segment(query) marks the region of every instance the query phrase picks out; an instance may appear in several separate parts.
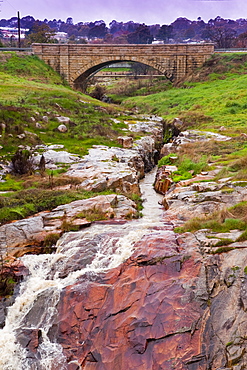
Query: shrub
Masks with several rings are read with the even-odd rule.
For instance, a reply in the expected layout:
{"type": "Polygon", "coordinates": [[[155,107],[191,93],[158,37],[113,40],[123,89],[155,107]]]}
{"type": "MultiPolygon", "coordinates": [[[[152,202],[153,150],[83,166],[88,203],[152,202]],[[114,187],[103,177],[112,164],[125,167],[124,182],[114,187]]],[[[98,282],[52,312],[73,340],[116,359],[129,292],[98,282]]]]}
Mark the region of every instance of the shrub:
{"type": "Polygon", "coordinates": [[[91,222],[95,221],[106,220],[107,218],[105,213],[101,211],[96,209],[97,208],[92,208],[94,209],[85,210],[87,211],[82,212],[75,217],[80,218],[86,218],[87,221],[91,222]]]}
{"type": "Polygon", "coordinates": [[[96,85],[95,89],[93,91],[90,95],[94,98],[99,100],[103,100],[102,99],[104,96],[105,92],[105,88],[99,85],[96,85]]]}
{"type": "Polygon", "coordinates": [[[5,297],[9,296],[13,294],[15,285],[18,280],[17,276],[15,274],[13,265],[7,264],[5,263],[2,255],[0,255],[0,297],[5,297]]]}
{"type": "Polygon", "coordinates": [[[48,234],[45,238],[43,243],[45,247],[51,247],[55,245],[60,237],[61,236],[57,233],[52,233],[48,234]]]}
{"type": "Polygon", "coordinates": [[[234,247],[226,246],[222,247],[221,247],[216,250],[211,253],[213,254],[219,254],[228,252],[235,249],[234,247]]]}
{"type": "Polygon", "coordinates": [[[173,181],[176,182],[183,180],[191,179],[194,175],[196,175],[202,171],[207,165],[206,161],[204,157],[197,161],[194,161],[189,158],[185,157],[181,159],[179,159],[179,162],[177,171],[173,172],[172,177],[173,181]]]}
{"type": "Polygon", "coordinates": [[[34,172],[33,159],[31,155],[31,152],[27,150],[17,150],[11,160],[14,173],[20,175],[21,175],[34,172]]]}
{"type": "Polygon", "coordinates": [[[164,165],[171,165],[172,163],[170,158],[172,157],[176,157],[177,155],[178,154],[171,153],[169,154],[168,155],[161,158],[158,162],[158,166],[159,168],[164,165]]]}
{"type": "Polygon", "coordinates": [[[55,246],[57,242],[60,237],[61,236],[57,233],[50,233],[52,234],[48,234],[45,238],[43,244],[42,252],[46,254],[49,254],[55,251],[56,247],[55,246]]]}
{"type": "Polygon", "coordinates": [[[200,173],[207,164],[206,160],[204,157],[202,158],[198,161],[194,161],[189,158],[187,158],[185,157],[178,167],[178,172],[181,173],[186,172],[193,171],[194,174],[196,174],[200,173]]]}
{"type": "Polygon", "coordinates": [[[246,219],[247,217],[247,201],[243,201],[229,208],[229,210],[232,214],[234,216],[242,219],[246,219]]]}
{"type": "Polygon", "coordinates": [[[239,242],[246,241],[247,239],[247,230],[246,230],[238,237],[237,242],[239,242]]]}
{"type": "Polygon", "coordinates": [[[42,155],[40,159],[39,166],[39,171],[41,176],[43,177],[45,174],[45,167],[46,163],[45,162],[45,158],[43,154],[42,155]]]}
{"type": "Polygon", "coordinates": [[[229,171],[235,172],[245,168],[247,167],[247,157],[246,155],[241,158],[237,160],[232,164],[228,167],[229,171]]]}
{"type": "Polygon", "coordinates": [[[225,246],[234,242],[233,241],[232,239],[225,238],[220,239],[214,246],[217,247],[225,246]]]}

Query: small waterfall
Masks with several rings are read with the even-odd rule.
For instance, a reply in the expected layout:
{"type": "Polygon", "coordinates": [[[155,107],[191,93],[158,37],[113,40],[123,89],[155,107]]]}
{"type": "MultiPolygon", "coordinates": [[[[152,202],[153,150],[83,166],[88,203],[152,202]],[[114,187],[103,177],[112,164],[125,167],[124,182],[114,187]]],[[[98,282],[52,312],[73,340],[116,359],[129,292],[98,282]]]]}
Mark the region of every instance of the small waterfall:
{"type": "Polygon", "coordinates": [[[144,208],[142,214],[143,212],[143,218],[139,220],[141,221],[139,222],[146,222],[150,224],[154,223],[157,224],[162,223],[161,219],[163,212],[163,207],[158,203],[162,200],[163,196],[159,194],[154,191],[153,186],[157,169],[156,170],[156,166],[153,170],[146,174],[144,179],[140,182],[140,186],[142,194],[142,198],[144,202],[143,204],[144,208]]]}
{"type": "Polygon", "coordinates": [[[60,345],[49,340],[48,333],[56,313],[56,306],[59,301],[61,290],[81,277],[91,279],[97,274],[111,268],[118,266],[132,254],[136,243],[145,235],[156,232],[157,227],[165,227],[161,220],[162,208],[157,202],[163,197],[154,192],[152,185],[154,181],[155,169],[142,180],[140,185],[144,201],[143,218],[127,222],[121,225],[117,224],[94,224],[90,228],[75,232],[66,233],[57,243],[57,253],[49,255],[26,255],[21,258],[24,264],[29,270],[29,275],[21,285],[20,292],[13,305],[9,308],[5,326],[0,332],[0,370],[52,370],[57,369],[62,370],[68,368],[60,345]],[[36,355],[31,354],[21,344],[26,341],[22,333],[29,330],[38,330],[40,340],[36,355]]]}

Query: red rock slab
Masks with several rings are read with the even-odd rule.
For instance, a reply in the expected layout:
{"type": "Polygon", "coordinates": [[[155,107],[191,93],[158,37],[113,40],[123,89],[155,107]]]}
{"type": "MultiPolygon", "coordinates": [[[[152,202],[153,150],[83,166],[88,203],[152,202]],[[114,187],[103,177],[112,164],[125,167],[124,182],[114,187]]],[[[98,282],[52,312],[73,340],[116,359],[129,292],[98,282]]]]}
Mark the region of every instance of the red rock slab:
{"type": "Polygon", "coordinates": [[[58,309],[58,316],[55,324],[50,333],[51,338],[61,344],[68,363],[78,362],[83,369],[115,370],[136,369],[151,370],[149,369],[175,370],[192,369],[195,362],[200,366],[204,366],[201,356],[200,330],[198,328],[203,312],[199,302],[195,300],[193,292],[202,265],[198,260],[198,255],[192,256],[186,255],[186,249],[181,248],[179,253],[174,233],[157,231],[158,232],[143,238],[141,242],[137,243],[135,252],[129,259],[120,266],[99,277],[95,281],[78,283],[65,289],[62,294],[58,309]]]}

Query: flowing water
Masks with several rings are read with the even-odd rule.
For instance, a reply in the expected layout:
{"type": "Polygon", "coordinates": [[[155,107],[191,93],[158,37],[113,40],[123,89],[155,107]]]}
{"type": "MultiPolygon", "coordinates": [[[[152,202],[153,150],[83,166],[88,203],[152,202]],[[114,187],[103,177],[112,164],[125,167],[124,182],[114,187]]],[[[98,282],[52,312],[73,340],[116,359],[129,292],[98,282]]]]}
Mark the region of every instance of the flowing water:
{"type": "Polygon", "coordinates": [[[157,203],[163,198],[152,189],[156,170],[152,170],[141,182],[142,197],[144,201],[143,218],[127,222],[123,224],[105,224],[99,223],[81,231],[66,234],[59,240],[56,254],[47,255],[27,255],[21,258],[24,264],[29,270],[29,275],[21,285],[19,294],[14,303],[8,310],[5,327],[0,330],[0,370],[52,370],[52,364],[56,363],[56,367],[62,370],[67,368],[65,360],[60,345],[49,341],[48,332],[53,322],[62,289],[71,284],[81,277],[92,279],[96,274],[117,266],[130,256],[134,250],[135,243],[141,239],[144,235],[153,233],[160,227],[165,226],[162,222],[162,207],[157,203]],[[24,333],[38,330],[40,341],[35,359],[21,344],[27,344],[24,333]]]}

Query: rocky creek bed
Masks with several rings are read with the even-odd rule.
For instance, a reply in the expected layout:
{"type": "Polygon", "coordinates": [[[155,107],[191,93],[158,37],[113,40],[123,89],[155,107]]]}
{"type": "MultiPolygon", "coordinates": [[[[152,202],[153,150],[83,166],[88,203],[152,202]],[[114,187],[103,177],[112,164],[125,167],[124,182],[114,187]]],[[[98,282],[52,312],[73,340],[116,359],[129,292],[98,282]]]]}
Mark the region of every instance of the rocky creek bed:
{"type": "MultiPolygon", "coordinates": [[[[16,255],[22,255],[21,248],[28,248],[45,233],[58,230],[64,213],[71,219],[87,207],[100,207],[112,221],[95,224],[77,232],[65,233],[57,243],[57,253],[49,255],[26,255],[21,258],[21,265],[26,267],[20,293],[11,306],[0,334],[1,368],[10,370],[15,369],[81,369],[114,370],[118,369],[167,370],[242,370],[247,368],[246,340],[247,281],[247,242],[238,242],[239,231],[235,230],[225,235],[202,230],[192,233],[176,234],[173,229],[196,215],[202,215],[247,200],[247,188],[238,186],[228,178],[220,182],[210,181],[216,173],[212,171],[198,176],[196,184],[190,181],[171,187],[165,195],[167,209],[161,207],[162,197],[146,196],[139,181],[154,164],[156,155],[155,142],[149,136],[129,148],[108,149],[104,147],[94,147],[86,158],[71,165],[68,174],[82,178],[81,186],[87,189],[91,188],[104,189],[109,186],[129,192],[134,190],[143,194],[147,199],[147,209],[142,220],[124,221],[126,214],[135,213],[134,204],[124,196],[113,194],[58,207],[51,212],[39,214],[32,218],[1,226],[1,249],[16,255]],[[216,243],[223,238],[233,239],[229,249],[217,253],[216,243]],[[230,193],[224,191],[225,185],[231,189],[230,193]],[[18,243],[16,237],[18,231],[21,236],[18,243]]],[[[194,131],[181,135],[163,151],[171,150],[189,140],[209,140],[209,134],[203,136],[194,131]]],[[[224,135],[217,140],[229,140],[224,135]]],[[[82,226],[85,220],[80,220],[82,226]]]]}

